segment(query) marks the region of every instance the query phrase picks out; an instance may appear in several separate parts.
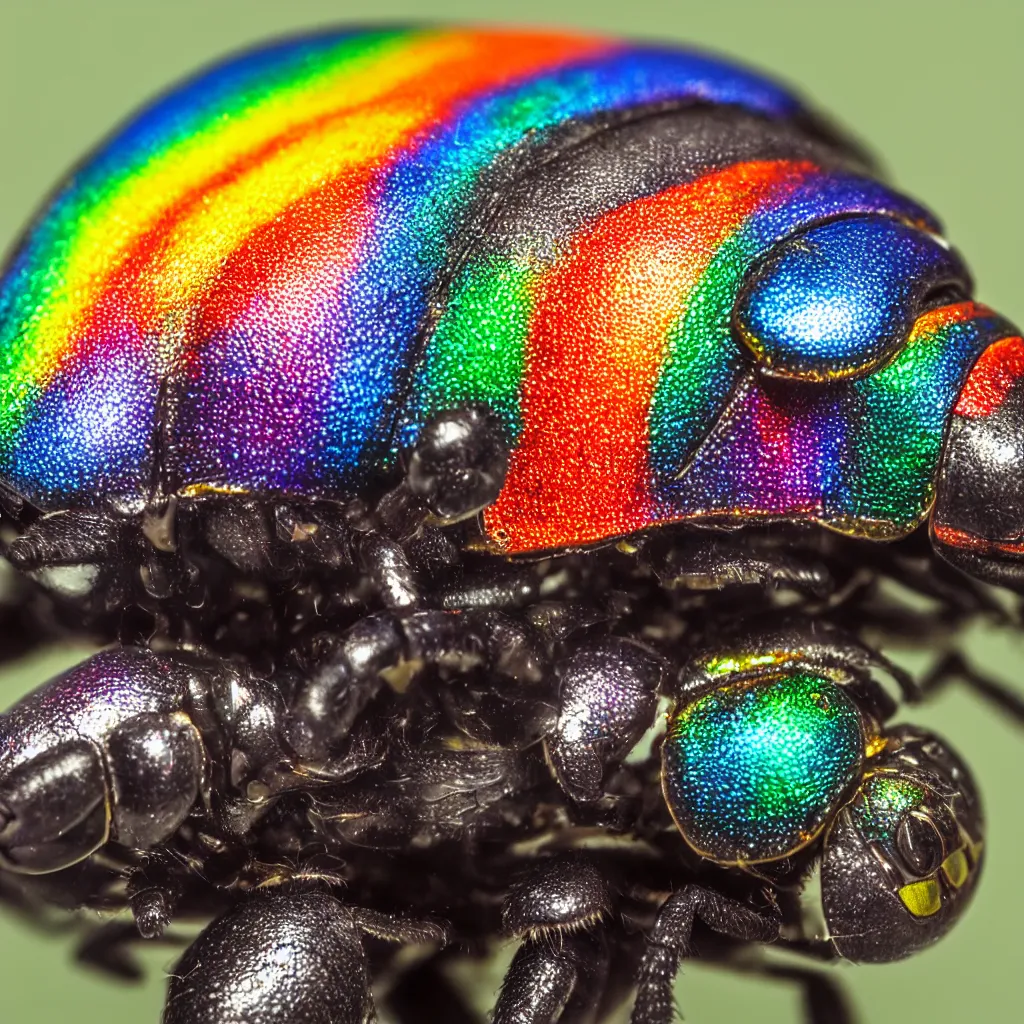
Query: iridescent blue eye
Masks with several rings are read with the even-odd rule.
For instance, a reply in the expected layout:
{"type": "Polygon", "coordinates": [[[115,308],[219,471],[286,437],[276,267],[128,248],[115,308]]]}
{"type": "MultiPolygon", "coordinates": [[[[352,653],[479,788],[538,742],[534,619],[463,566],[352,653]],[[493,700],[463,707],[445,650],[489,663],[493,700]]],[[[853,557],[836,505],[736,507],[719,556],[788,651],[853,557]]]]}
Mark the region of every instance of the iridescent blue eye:
{"type": "Polygon", "coordinates": [[[802,848],[818,835],[861,774],[865,745],[861,713],[839,684],[814,672],[796,671],[769,678],[731,682],[674,711],[663,747],[663,783],[668,805],[685,839],[697,851],[720,863],[755,863],[781,858],[802,848]]]}
{"type": "Polygon", "coordinates": [[[863,375],[885,363],[901,349],[929,293],[941,289],[969,287],[969,276],[957,256],[933,235],[896,220],[867,215],[825,223],[794,236],[777,246],[755,271],[738,300],[734,321],[737,332],[757,357],[764,370],[772,375],[818,381],[863,375]]]}

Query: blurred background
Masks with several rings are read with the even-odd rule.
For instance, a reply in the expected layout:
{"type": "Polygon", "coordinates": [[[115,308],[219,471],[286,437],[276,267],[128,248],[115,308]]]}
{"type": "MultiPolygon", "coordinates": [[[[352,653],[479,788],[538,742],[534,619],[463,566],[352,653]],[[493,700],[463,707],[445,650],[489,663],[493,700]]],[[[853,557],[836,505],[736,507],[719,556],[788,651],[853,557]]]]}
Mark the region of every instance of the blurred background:
{"type": "MultiPolygon", "coordinates": [[[[1024,324],[1020,252],[1024,229],[1021,104],[1024,99],[1024,6],[1017,0],[823,2],[819,0],[678,0],[664,4],[635,0],[494,0],[486,6],[459,0],[197,0],[0,0],[0,249],[8,249],[37,205],[66,168],[139,104],[202,64],[267,37],[352,21],[481,20],[571,26],[656,40],[685,41],[734,55],[799,87],[880,153],[893,181],[936,211],[975,272],[980,298],[1024,324]]],[[[1024,734],[962,690],[952,690],[913,717],[951,737],[975,770],[987,800],[987,872],[971,912],[944,943],[908,962],[889,967],[839,968],[864,1023],[1021,1021],[1019,965],[1024,904],[1024,786],[1024,734]]],[[[44,1021],[156,1024],[173,951],[159,947],[147,951],[148,981],[137,987],[114,985],[71,963],[68,938],[42,935],[0,912],[0,1018],[5,1024],[44,1021]]],[[[784,983],[755,980],[688,964],[678,990],[681,1009],[691,1024],[744,1020],[765,1024],[799,1021],[799,995],[784,983]]],[[[963,639],[971,657],[1024,692],[1022,643],[980,630],[963,639]]],[[[83,651],[55,650],[0,671],[0,707],[83,655],[83,651]]],[[[925,664],[928,652],[903,652],[907,664],[925,664]]],[[[479,982],[494,991],[497,977],[479,982]]]]}

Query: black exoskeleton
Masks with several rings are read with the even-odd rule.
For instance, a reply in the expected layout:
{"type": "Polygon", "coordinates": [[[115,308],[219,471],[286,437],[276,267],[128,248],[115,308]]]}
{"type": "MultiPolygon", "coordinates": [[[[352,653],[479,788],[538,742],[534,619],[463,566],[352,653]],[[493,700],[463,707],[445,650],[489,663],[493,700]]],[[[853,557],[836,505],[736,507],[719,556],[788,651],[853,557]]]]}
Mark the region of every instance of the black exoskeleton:
{"type": "Polygon", "coordinates": [[[268,891],[257,892],[210,925],[200,936],[177,965],[170,983],[163,1024],[194,1024],[200,1020],[260,1024],[292,1020],[312,1024],[363,1024],[374,1017],[368,959],[363,947],[363,935],[401,944],[444,943],[445,931],[436,925],[403,920],[365,909],[348,907],[333,896],[319,891],[268,891]]]}

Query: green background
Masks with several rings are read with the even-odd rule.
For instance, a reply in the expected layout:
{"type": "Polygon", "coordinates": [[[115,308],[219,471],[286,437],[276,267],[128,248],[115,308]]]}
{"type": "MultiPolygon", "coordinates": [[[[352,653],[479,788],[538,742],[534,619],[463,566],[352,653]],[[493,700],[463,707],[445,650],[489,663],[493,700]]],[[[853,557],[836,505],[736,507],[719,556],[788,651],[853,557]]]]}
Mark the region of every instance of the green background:
{"type": "MultiPolygon", "coordinates": [[[[33,209],[65,168],[138,104],[198,65],[268,36],[347,20],[474,19],[581,26],[613,33],[688,41],[733,54],[797,85],[880,152],[895,182],[936,209],[975,271],[981,298],[1024,323],[1024,296],[1018,288],[1023,227],[1021,104],[1024,99],[1024,6],[1017,0],[1001,2],[810,2],[715,0],[658,4],[632,0],[530,0],[487,4],[438,0],[428,4],[379,0],[177,0],[163,4],[109,0],[0,0],[0,247],[7,249],[33,209]]],[[[865,1021],[1021,1021],[1021,924],[1024,920],[1024,793],[1020,784],[1024,745],[1012,724],[961,692],[951,692],[914,716],[951,736],[975,769],[988,802],[987,872],[972,911],[945,942],[903,965],[838,969],[865,1021]]],[[[173,955],[160,948],[148,952],[151,982],[135,988],[109,984],[68,962],[68,940],[40,936],[8,916],[0,916],[0,1022],[51,1021],[147,1024],[158,1019],[163,979],[173,955]]],[[[678,993],[687,1020],[697,1024],[745,1019],[759,1024],[798,1020],[798,997],[790,987],[690,965],[678,993]]],[[[1021,688],[1021,645],[978,632],[966,640],[972,655],[1021,688]]],[[[45,657],[0,673],[1,705],[77,656],[72,652],[51,652],[45,657]]]]}

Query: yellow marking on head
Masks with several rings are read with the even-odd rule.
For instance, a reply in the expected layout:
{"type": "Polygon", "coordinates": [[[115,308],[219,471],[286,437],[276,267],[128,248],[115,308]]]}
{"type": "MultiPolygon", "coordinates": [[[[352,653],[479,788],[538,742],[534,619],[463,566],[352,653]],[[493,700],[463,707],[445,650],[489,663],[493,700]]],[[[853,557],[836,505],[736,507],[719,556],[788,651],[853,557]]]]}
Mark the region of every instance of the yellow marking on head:
{"type": "Polygon", "coordinates": [[[958,849],[949,855],[942,863],[941,869],[948,882],[955,888],[960,888],[966,881],[970,872],[970,867],[964,849],[958,849]]]}
{"type": "Polygon", "coordinates": [[[937,913],[941,908],[941,890],[937,878],[929,878],[905,885],[898,890],[898,895],[911,914],[917,917],[926,917],[937,913]]]}
{"type": "Polygon", "coordinates": [[[961,835],[965,842],[967,851],[971,861],[975,865],[979,862],[984,846],[983,840],[974,840],[961,825],[960,831],[961,835]]]}

